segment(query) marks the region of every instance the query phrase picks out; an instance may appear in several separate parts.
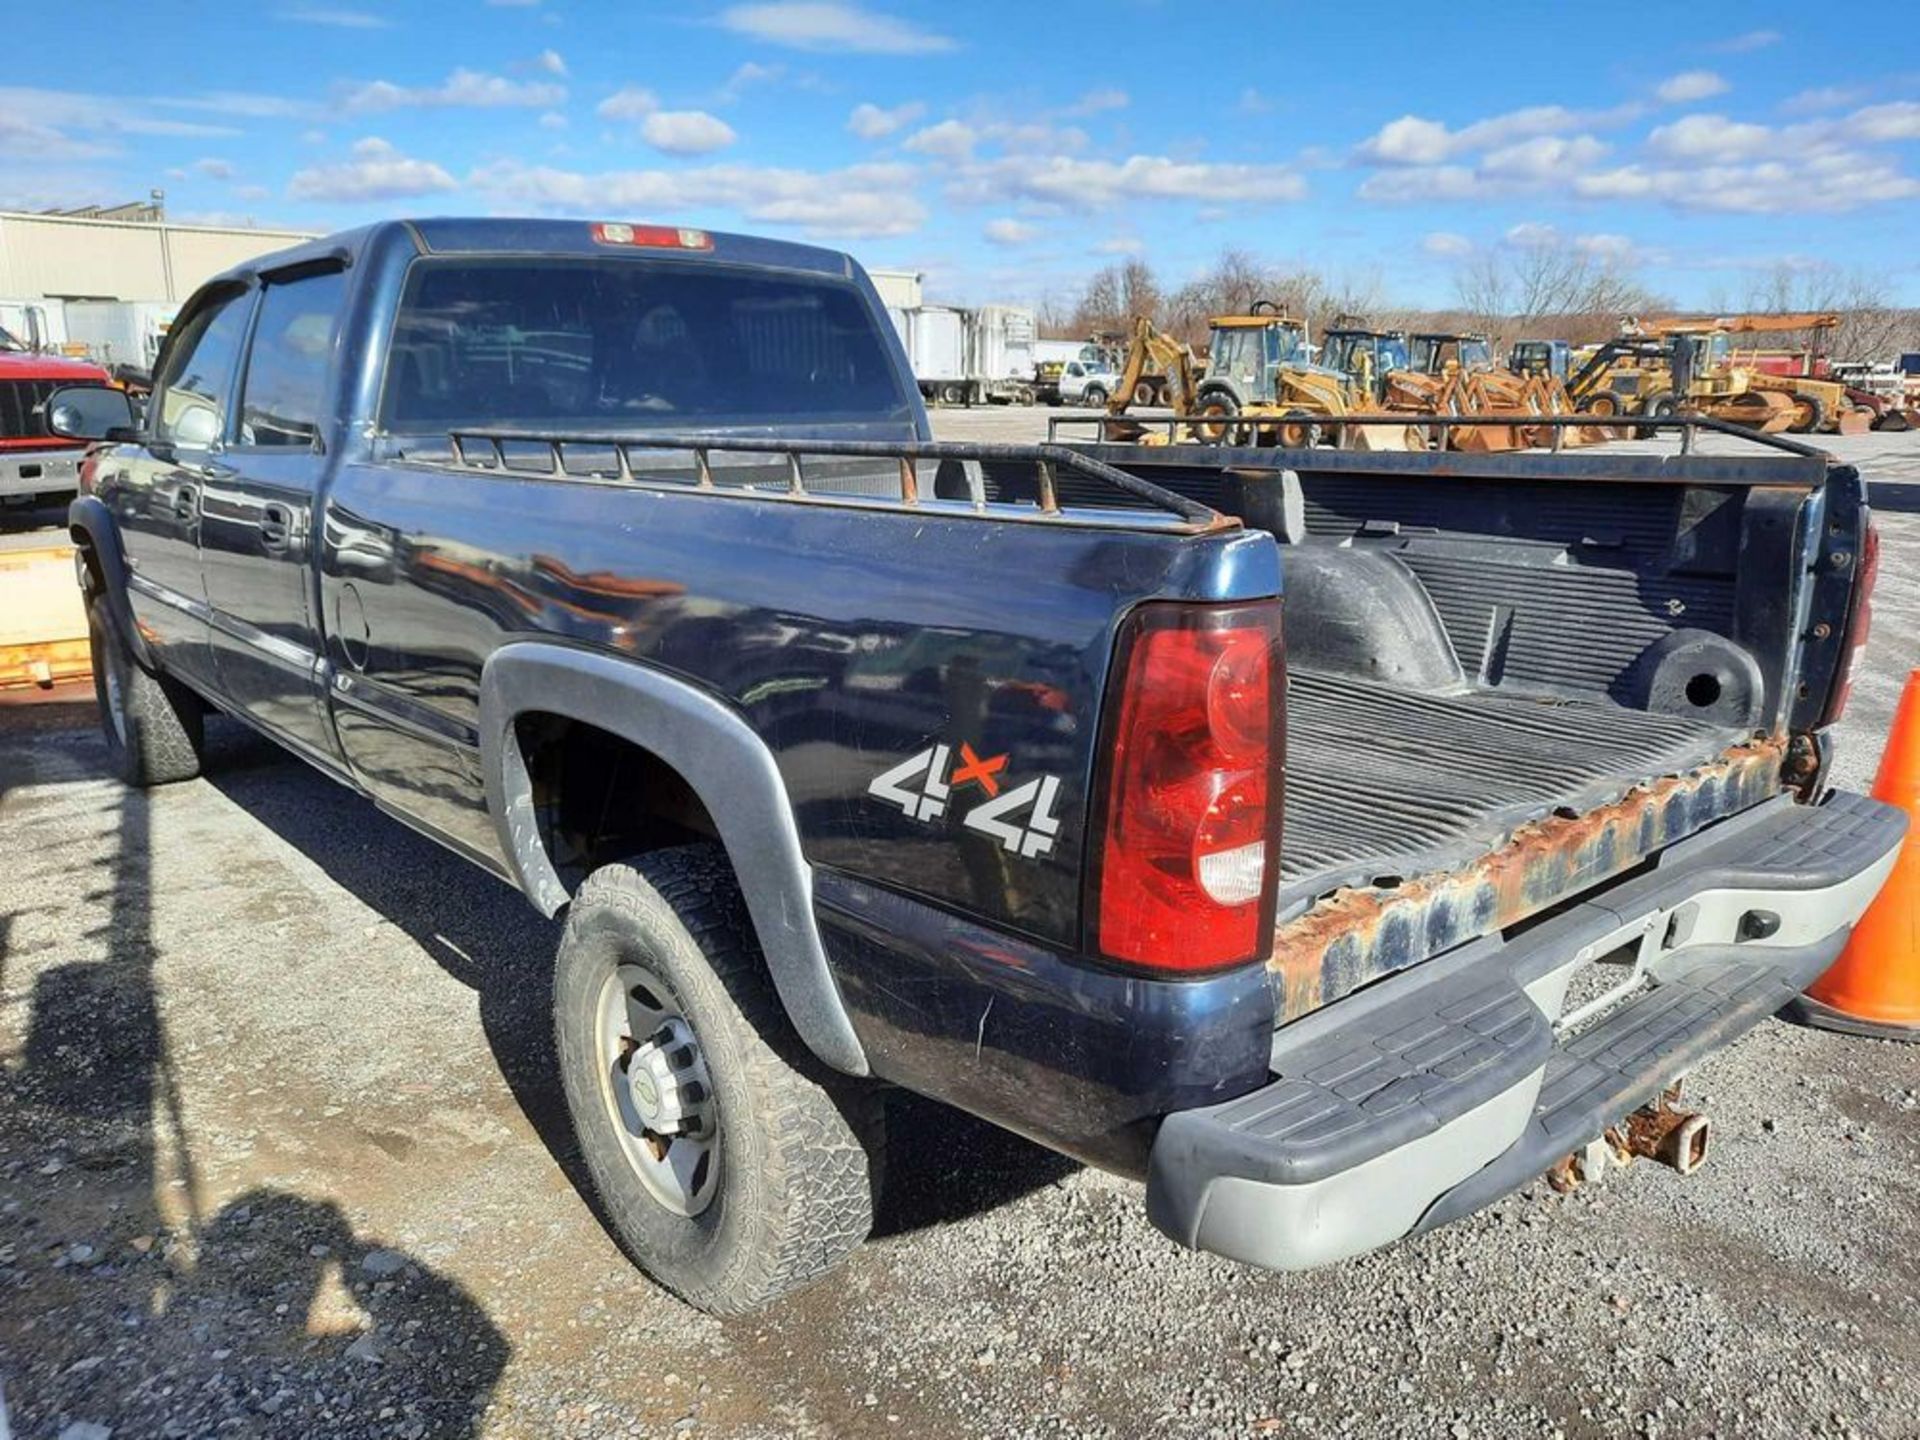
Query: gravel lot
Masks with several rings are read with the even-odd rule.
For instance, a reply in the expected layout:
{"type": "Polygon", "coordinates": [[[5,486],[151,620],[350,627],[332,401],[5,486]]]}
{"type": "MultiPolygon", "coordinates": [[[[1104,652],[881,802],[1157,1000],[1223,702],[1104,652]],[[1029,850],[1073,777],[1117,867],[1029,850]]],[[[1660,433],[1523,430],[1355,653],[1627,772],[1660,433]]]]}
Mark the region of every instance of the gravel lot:
{"type": "MultiPolygon", "coordinates": [[[[1715,1158],[1690,1180],[1646,1165],[1563,1199],[1537,1186],[1459,1225],[1319,1273],[1273,1277],[1176,1250],[1145,1223],[1138,1190],[909,1096],[898,1100],[882,1233],[833,1278],[761,1317],[724,1323],[689,1312],[629,1269],[571,1184],[578,1168],[549,1068],[545,995],[555,930],[514,895],[234,725],[215,725],[206,779],[142,796],[109,781],[86,696],[0,708],[0,1382],[20,1440],[225,1436],[1060,1435],[1497,1436],[1920,1436],[1920,1050],[1769,1024],[1690,1081],[1691,1101],[1716,1119],[1715,1158]]],[[[1920,661],[1920,434],[1833,441],[1875,475],[1885,546],[1874,642],[1842,736],[1844,782],[1865,784],[1904,672],[1920,661]]],[[[949,437],[1032,438],[1037,411],[942,415],[949,437]]]]}

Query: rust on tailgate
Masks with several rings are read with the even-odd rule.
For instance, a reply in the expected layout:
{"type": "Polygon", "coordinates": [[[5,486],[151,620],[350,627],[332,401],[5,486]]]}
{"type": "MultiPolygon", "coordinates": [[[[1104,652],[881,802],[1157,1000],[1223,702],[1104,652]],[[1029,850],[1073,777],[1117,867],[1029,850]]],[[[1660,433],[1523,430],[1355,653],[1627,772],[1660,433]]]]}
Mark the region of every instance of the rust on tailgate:
{"type": "Polygon", "coordinates": [[[1555,814],[1514,830],[1503,845],[1460,869],[1415,878],[1390,889],[1343,887],[1279,926],[1269,967],[1280,1021],[1294,1020],[1376,979],[1469,940],[1498,930],[1631,868],[1669,843],[1764,799],[1780,788],[1785,739],[1774,735],[1734,745],[1708,764],[1638,786],[1616,800],[1576,815],[1555,814]]]}

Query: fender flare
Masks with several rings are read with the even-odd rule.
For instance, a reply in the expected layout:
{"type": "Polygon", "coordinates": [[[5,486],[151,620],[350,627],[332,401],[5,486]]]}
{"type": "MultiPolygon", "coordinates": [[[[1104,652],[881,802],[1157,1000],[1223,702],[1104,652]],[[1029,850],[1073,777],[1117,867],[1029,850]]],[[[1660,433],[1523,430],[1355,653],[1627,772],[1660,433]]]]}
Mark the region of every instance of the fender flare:
{"type": "Polygon", "coordinates": [[[96,495],[81,495],[69,504],[68,530],[77,547],[92,557],[101,577],[102,592],[117,627],[144,668],[155,673],[159,668],[135,620],[127,593],[128,568],[124,550],[112,513],[96,495]]]}
{"type": "Polygon", "coordinates": [[[685,779],[711,814],[732,864],[779,997],[798,1034],[821,1060],[846,1074],[867,1075],[869,1067],[829,966],[813,908],[811,869],[804,857],[785,785],[766,744],[731,707],[693,685],[642,664],[552,643],[527,641],[504,645],[484,662],[480,690],[480,739],[488,807],[514,880],[537,908],[551,917],[571,899],[541,841],[524,757],[513,731],[518,715],[536,711],[564,716],[615,734],[655,754],[685,779]]]}

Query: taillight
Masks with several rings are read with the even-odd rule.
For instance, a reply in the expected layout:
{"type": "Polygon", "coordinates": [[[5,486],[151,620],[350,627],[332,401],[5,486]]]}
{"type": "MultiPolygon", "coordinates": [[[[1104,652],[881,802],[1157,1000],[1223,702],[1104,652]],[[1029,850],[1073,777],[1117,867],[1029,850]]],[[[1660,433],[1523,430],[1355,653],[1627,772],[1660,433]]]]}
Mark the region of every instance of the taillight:
{"type": "Polygon", "coordinates": [[[655,225],[634,225],[612,222],[598,222],[589,227],[592,238],[599,244],[657,248],[673,248],[705,251],[713,248],[712,236],[703,230],[655,225]]]}
{"type": "Polygon", "coordinates": [[[1195,973],[1264,958],[1271,946],[1282,812],[1285,671],[1279,599],[1235,606],[1153,604],[1140,607],[1126,620],[1118,648],[1099,785],[1100,840],[1089,882],[1090,949],[1107,960],[1164,971],[1195,973]]]}
{"type": "Polygon", "coordinates": [[[1876,583],[1879,563],[1879,539],[1877,529],[1869,520],[1865,526],[1861,552],[1858,558],[1843,644],[1826,707],[1818,725],[1822,729],[1838,720],[1847,705],[1860,656],[1867,643],[1872,617],[1872,593],[1876,583]]]}

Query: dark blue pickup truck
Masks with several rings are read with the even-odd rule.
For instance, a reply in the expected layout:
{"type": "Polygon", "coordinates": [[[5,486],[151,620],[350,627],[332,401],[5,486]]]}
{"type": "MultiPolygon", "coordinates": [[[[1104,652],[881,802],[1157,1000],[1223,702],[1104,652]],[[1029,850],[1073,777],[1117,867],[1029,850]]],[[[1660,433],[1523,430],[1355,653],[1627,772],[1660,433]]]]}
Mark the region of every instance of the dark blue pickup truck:
{"type": "Polygon", "coordinates": [[[868,1232],[888,1082],[960,1107],[1085,1161],[1144,1178],[1150,1217],[1178,1243],[1281,1269],[1331,1262],[1467,1213],[1594,1146],[1636,1111],[1688,1162],[1704,1137],[1660,1102],[1674,1078],[1778,1008],[1831,961],[1892,863],[1904,822],[1883,805],[1826,790],[1827,741],[1865,625],[1874,547],[1860,477],[1795,444],[1755,445],[1751,456],[1409,454],[1108,442],[1014,446],[934,444],[907,362],[866,277],[844,254],[671,227],[499,219],[386,222],[267,257],[212,281],[181,310],[143,410],[118,391],[66,388],[47,402],[56,432],[93,441],[72,513],[108,743],[131,784],[194,776],[206,712],[230,714],[567,919],[554,984],[560,1078],[605,1217],[637,1263],[697,1306],[739,1312],[820,1276],[868,1232]]]}

